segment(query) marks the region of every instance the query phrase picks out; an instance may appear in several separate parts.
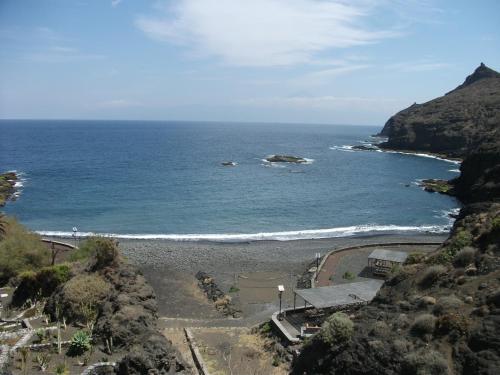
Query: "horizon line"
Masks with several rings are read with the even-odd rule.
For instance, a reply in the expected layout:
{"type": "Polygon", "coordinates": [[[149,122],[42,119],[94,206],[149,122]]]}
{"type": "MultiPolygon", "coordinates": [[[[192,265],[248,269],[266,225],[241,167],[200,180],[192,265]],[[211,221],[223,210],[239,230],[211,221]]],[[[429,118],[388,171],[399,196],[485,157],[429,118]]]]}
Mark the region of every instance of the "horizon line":
{"type": "Polygon", "coordinates": [[[122,122],[146,122],[171,123],[175,122],[194,123],[211,123],[234,124],[271,124],[294,125],[308,125],[331,126],[347,126],[370,127],[376,127],[385,126],[382,124],[366,124],[344,123],[329,123],[307,122],[268,121],[256,121],[234,120],[201,120],[171,119],[167,120],[159,119],[149,119],[145,120],[135,119],[87,119],[65,118],[0,118],[0,122],[7,121],[62,121],[85,122],[111,122],[115,121],[122,122]]]}

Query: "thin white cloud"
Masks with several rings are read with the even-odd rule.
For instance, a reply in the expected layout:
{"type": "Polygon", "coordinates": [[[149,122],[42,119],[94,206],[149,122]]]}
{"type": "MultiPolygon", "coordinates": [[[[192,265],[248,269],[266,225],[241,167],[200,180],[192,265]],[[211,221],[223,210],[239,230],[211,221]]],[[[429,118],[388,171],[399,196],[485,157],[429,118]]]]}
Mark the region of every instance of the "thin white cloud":
{"type": "Polygon", "coordinates": [[[382,111],[381,112],[394,110],[394,108],[398,108],[406,102],[400,99],[363,97],[352,97],[328,96],[305,96],[283,97],[254,98],[238,101],[241,105],[263,108],[301,109],[325,109],[330,110],[347,109],[382,111]]]}
{"type": "Polygon", "coordinates": [[[116,7],[123,1],[121,0],[111,0],[111,3],[112,7],[116,7]]]}
{"type": "Polygon", "coordinates": [[[407,62],[392,64],[390,64],[387,68],[391,70],[396,70],[402,72],[424,72],[444,69],[449,68],[452,64],[442,62],[424,61],[415,61],[411,62],[407,62]]]}
{"type": "Polygon", "coordinates": [[[139,107],[143,106],[142,104],[138,102],[125,99],[111,99],[113,100],[102,101],[104,102],[97,103],[96,108],[112,109],[128,108],[133,107],[139,107]]]}
{"type": "Polygon", "coordinates": [[[136,19],[136,26],[152,39],[185,45],[198,54],[218,57],[228,64],[250,66],[266,66],[289,65],[313,62],[319,53],[332,49],[351,47],[373,43],[398,34],[388,30],[374,30],[364,26],[363,22],[372,14],[376,1],[307,0],[176,0],[173,5],[160,7],[157,14],[153,16],[141,16],[136,19]]]}

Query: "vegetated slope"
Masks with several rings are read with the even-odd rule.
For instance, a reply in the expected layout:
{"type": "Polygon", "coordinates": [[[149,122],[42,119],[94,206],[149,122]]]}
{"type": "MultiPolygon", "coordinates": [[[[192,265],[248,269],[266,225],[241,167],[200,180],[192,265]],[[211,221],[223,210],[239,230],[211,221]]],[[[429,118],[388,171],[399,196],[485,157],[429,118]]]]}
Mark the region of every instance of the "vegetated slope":
{"type": "Polygon", "coordinates": [[[498,137],[500,125],[500,74],[482,64],[467,78],[464,83],[452,91],[443,96],[422,104],[415,104],[397,113],[388,120],[380,134],[388,137],[388,141],[380,146],[385,148],[405,150],[415,150],[444,154],[453,157],[463,158],[470,151],[485,143],[494,142],[498,137]]]}
{"type": "MultiPolygon", "coordinates": [[[[488,122],[493,119],[499,119],[499,113],[488,112],[487,122],[481,111],[463,123],[464,140],[456,140],[457,132],[439,128],[435,132],[446,138],[448,134],[452,139],[441,148],[434,144],[432,151],[424,147],[425,151],[441,152],[451,156],[466,156],[462,164],[460,177],[452,181],[455,193],[464,205],[447,241],[431,255],[412,255],[406,265],[392,274],[373,301],[352,315],[353,331],[348,339],[332,340],[332,336],[345,337],[341,329],[324,328],[304,349],[294,365],[293,374],[458,374],[500,374],[500,138],[498,132],[481,133],[499,126],[499,122],[488,122]],[[454,148],[449,145],[461,145],[454,148]]],[[[388,122],[390,130],[384,129],[389,137],[387,144],[405,144],[404,148],[418,149],[419,145],[428,145],[421,137],[429,136],[428,130],[413,132],[410,143],[399,143],[404,138],[396,131],[393,139],[393,124],[397,122],[397,130],[427,127],[438,114],[453,113],[452,109],[446,107],[451,101],[443,100],[433,113],[420,112],[419,126],[415,120],[417,114],[406,114],[409,123],[404,122],[399,113],[388,122]]],[[[479,84],[483,81],[498,82],[498,78],[483,78],[485,70],[482,65],[457,91],[479,84]]],[[[500,104],[488,100],[487,107],[500,109],[500,104]]],[[[448,122],[439,125],[444,128],[450,126],[448,122]]],[[[477,106],[484,107],[484,103],[477,102],[477,106]]]]}

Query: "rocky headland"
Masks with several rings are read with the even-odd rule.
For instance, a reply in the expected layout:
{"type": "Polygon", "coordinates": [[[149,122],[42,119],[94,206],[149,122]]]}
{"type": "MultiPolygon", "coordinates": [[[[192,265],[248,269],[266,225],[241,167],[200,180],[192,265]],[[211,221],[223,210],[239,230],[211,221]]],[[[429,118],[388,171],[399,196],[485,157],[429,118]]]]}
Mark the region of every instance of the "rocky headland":
{"type": "Polygon", "coordinates": [[[465,82],[443,96],[422,104],[415,104],[397,113],[389,119],[379,135],[389,138],[383,143],[379,147],[397,150],[422,151],[444,155],[453,158],[462,158],[482,145],[490,143],[495,143],[498,138],[500,119],[500,74],[482,64],[472,74],[466,78],[465,82]]]}
{"type": "Polygon", "coordinates": [[[481,64],[459,87],[444,96],[421,105],[413,105],[390,118],[381,134],[389,138],[381,147],[402,150],[422,151],[463,158],[460,176],[445,185],[442,181],[428,180],[436,191],[451,191],[464,204],[447,240],[430,255],[412,255],[403,267],[394,270],[374,300],[349,316],[351,323],[336,319],[336,326],[326,328],[306,345],[294,365],[294,374],[444,374],[491,375],[500,373],[500,138],[500,74],[481,64]]]}
{"type": "Polygon", "coordinates": [[[15,172],[7,172],[0,175],[0,207],[3,207],[6,203],[14,194],[16,190],[15,185],[17,180],[17,176],[15,172]]]}

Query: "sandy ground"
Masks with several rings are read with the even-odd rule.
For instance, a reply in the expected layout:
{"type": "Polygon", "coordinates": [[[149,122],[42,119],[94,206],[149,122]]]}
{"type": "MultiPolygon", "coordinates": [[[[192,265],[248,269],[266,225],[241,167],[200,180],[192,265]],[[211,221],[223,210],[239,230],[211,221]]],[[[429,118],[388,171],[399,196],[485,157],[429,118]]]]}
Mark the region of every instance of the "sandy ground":
{"type": "MultiPolygon", "coordinates": [[[[275,310],[278,303],[276,288],[279,284],[285,285],[286,291],[284,301],[285,306],[292,303],[290,290],[296,279],[307,267],[314,258],[317,252],[324,254],[333,249],[364,244],[396,242],[440,242],[446,239],[446,235],[422,234],[409,236],[397,235],[371,236],[310,240],[284,241],[260,241],[245,243],[182,242],[155,240],[120,240],[120,248],[129,261],[137,265],[154,288],[158,298],[160,316],[167,318],[178,318],[203,321],[216,320],[223,322],[223,318],[200,291],[194,276],[200,269],[213,276],[221,289],[228,293],[231,286],[239,287],[240,292],[231,294],[242,309],[245,322],[238,323],[247,326],[264,320],[275,310]]],[[[224,323],[236,326],[237,322],[224,323]]],[[[190,322],[188,326],[195,326],[195,322],[190,322]]]]}

